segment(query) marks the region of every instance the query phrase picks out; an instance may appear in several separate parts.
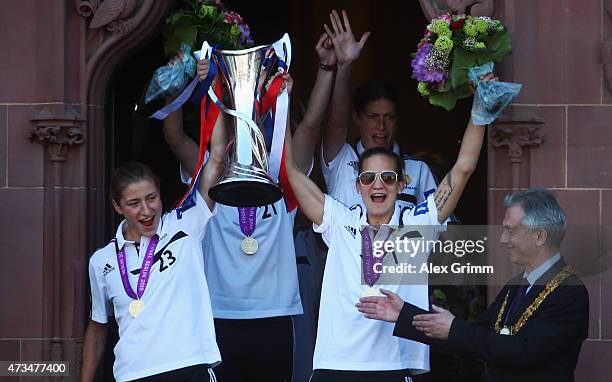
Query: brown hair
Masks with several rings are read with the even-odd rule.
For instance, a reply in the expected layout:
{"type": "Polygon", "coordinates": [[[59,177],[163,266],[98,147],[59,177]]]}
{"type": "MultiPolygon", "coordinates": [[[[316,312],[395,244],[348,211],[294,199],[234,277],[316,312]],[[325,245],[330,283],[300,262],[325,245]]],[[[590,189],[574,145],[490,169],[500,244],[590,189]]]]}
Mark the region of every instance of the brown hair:
{"type": "Polygon", "coordinates": [[[358,173],[361,173],[363,170],[363,165],[366,159],[376,156],[380,155],[385,156],[393,160],[395,164],[395,171],[398,175],[398,181],[400,181],[404,178],[403,171],[403,162],[401,158],[394,152],[391,149],[383,147],[376,147],[365,150],[360,156],[358,163],[358,173]]]}
{"type": "Polygon", "coordinates": [[[145,180],[152,181],[159,191],[160,184],[159,179],[147,165],[139,162],[128,162],[115,170],[112,177],[110,187],[111,197],[118,205],[119,203],[123,192],[130,184],[145,180]]]}

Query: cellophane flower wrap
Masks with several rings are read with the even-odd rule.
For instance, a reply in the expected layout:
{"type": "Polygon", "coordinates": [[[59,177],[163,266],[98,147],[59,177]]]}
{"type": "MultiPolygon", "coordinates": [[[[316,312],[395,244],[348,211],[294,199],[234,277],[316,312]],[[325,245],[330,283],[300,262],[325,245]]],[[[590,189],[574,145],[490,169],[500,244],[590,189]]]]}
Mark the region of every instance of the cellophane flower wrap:
{"type": "Polygon", "coordinates": [[[500,21],[489,17],[481,16],[476,17],[463,14],[451,14],[447,13],[433,19],[426,29],[424,36],[418,45],[411,64],[413,71],[413,76],[418,82],[417,89],[421,95],[427,98],[431,104],[442,107],[447,110],[452,110],[458,99],[466,98],[472,94],[469,84],[468,73],[471,68],[481,66],[489,62],[499,62],[502,58],[511,53],[511,44],[508,31],[500,21]]]}
{"type": "Polygon", "coordinates": [[[195,60],[191,53],[198,50],[203,41],[207,41],[212,45],[220,49],[236,50],[251,47],[254,42],[251,36],[250,29],[239,14],[224,7],[220,0],[180,0],[175,8],[168,16],[162,31],[164,42],[164,52],[166,56],[173,57],[182,51],[183,58],[157,70],[147,90],[145,102],[149,103],[152,99],[175,96],[181,93],[195,73],[195,60]],[[185,53],[191,57],[184,57],[185,53]]]}

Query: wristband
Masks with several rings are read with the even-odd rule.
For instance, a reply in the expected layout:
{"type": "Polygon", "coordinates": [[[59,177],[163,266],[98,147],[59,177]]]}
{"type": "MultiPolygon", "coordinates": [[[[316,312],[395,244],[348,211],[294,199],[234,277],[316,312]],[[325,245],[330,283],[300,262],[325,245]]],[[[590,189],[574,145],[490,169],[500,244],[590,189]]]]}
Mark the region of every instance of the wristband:
{"type": "Polygon", "coordinates": [[[319,68],[325,71],[335,71],[337,68],[337,64],[333,64],[331,65],[320,63],[319,68]]]}

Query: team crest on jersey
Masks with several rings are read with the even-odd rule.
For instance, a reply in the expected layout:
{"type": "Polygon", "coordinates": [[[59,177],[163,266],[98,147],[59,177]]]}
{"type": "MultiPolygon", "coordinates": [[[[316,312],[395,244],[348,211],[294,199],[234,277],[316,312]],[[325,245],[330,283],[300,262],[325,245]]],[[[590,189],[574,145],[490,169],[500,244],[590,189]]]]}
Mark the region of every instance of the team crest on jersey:
{"type": "Polygon", "coordinates": [[[351,167],[353,167],[357,172],[358,166],[358,161],[350,161],[346,164],[351,167]]]}
{"type": "Polygon", "coordinates": [[[411,182],[412,180],[410,176],[406,174],[405,176],[404,174],[405,182],[405,186],[408,186],[411,182]]]}

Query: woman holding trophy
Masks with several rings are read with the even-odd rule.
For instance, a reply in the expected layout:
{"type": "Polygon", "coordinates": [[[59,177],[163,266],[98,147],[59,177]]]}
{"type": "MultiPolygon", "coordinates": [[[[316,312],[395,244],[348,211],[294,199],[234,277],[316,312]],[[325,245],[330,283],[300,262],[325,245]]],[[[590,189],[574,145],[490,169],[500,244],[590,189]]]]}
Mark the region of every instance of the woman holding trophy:
{"type": "MultiPolygon", "coordinates": [[[[256,208],[234,207],[218,205],[216,215],[209,226],[202,242],[205,258],[205,269],[209,285],[218,344],[224,361],[215,371],[220,380],[231,381],[252,380],[281,381],[290,380],[293,347],[292,342],[293,334],[291,316],[302,313],[298,284],[293,235],[293,225],[296,209],[289,210],[283,198],[275,203],[256,208]],[[244,241],[255,242],[256,246],[244,246],[244,241]]],[[[321,63],[305,114],[296,131],[295,161],[301,173],[307,173],[311,168],[314,148],[318,139],[321,122],[330,96],[334,73],[328,69],[335,65],[335,55],[327,35],[322,35],[315,47],[321,63]]],[[[198,161],[198,146],[182,130],[182,112],[179,110],[168,117],[164,126],[165,139],[186,172],[193,173],[198,161]]],[[[208,59],[198,62],[198,75],[201,81],[206,78],[211,65],[208,59]]],[[[223,112],[218,118],[223,119],[223,112]]]]}

